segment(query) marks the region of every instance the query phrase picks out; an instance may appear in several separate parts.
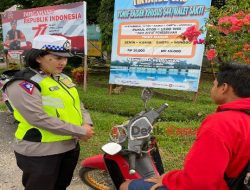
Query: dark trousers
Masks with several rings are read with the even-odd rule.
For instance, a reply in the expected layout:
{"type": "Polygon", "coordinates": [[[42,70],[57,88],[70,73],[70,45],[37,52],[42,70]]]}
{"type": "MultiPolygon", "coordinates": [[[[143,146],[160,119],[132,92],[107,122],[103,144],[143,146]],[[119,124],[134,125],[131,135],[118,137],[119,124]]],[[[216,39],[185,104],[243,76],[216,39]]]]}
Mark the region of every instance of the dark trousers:
{"type": "Polygon", "coordinates": [[[35,157],[25,156],[15,152],[18,167],[23,171],[22,182],[26,190],[65,190],[69,186],[72,179],[74,169],[75,169],[78,160],[79,154],[80,149],[78,144],[76,148],[70,151],[60,154],[53,155],[40,157],[35,157]]]}
{"type": "MultiPolygon", "coordinates": [[[[140,179],[136,180],[131,181],[131,183],[129,185],[128,190],[149,190],[156,184],[154,183],[153,183],[145,181],[145,179],[140,179]]],[[[157,190],[167,190],[169,189],[163,186],[160,187],[158,187],[157,190]]]]}

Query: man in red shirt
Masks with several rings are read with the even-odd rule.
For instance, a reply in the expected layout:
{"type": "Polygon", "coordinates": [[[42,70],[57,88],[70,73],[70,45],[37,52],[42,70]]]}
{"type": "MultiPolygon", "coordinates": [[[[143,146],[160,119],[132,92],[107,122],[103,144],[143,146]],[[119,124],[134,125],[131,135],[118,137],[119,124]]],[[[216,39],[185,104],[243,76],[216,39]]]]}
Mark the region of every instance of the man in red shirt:
{"type": "Polygon", "coordinates": [[[225,179],[225,175],[228,178],[237,178],[250,161],[250,114],[247,113],[250,111],[250,65],[232,64],[226,64],[221,67],[217,77],[211,90],[211,98],[218,106],[217,111],[213,114],[209,115],[203,122],[199,130],[195,141],[185,160],[183,170],[174,170],[160,176],[148,179],[144,179],[124,182],[121,186],[119,190],[167,190],[228,190],[229,188],[225,179]]]}
{"type": "Polygon", "coordinates": [[[5,44],[4,45],[9,48],[7,49],[14,50],[20,50],[22,45],[20,44],[23,42],[24,42],[26,47],[26,40],[25,36],[22,31],[17,29],[17,20],[13,20],[9,23],[11,24],[11,28],[7,33],[5,40],[5,44]]]}

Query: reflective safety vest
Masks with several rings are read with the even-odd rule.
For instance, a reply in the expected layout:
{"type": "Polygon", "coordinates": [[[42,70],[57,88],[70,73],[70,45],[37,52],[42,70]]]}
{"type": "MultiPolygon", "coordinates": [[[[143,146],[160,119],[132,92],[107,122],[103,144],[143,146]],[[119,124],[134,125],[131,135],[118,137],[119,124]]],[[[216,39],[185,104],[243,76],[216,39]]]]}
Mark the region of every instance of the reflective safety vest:
{"type": "MultiPolygon", "coordinates": [[[[61,120],[74,125],[79,126],[83,124],[82,116],[80,106],[80,101],[77,90],[73,85],[70,78],[63,74],[60,74],[60,79],[57,81],[47,76],[43,76],[39,74],[35,73],[27,80],[31,82],[41,89],[42,103],[44,112],[48,114],[51,117],[55,117],[61,120]]],[[[53,142],[60,141],[69,140],[73,138],[72,136],[59,135],[29,124],[21,114],[14,107],[14,115],[15,119],[19,122],[17,130],[15,134],[16,138],[35,142],[53,142]]],[[[14,78],[10,81],[20,80],[21,76],[14,78]]]]}

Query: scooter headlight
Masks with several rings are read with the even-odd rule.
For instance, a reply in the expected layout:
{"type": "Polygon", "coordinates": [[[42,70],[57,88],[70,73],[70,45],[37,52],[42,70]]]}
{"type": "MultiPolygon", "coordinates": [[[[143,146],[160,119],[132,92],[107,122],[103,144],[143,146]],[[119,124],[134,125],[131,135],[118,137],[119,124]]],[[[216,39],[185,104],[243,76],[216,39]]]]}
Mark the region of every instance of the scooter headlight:
{"type": "Polygon", "coordinates": [[[122,143],[126,141],[127,139],[127,131],[124,125],[116,125],[113,127],[112,128],[109,135],[110,136],[110,140],[113,142],[121,144],[122,143]]]}

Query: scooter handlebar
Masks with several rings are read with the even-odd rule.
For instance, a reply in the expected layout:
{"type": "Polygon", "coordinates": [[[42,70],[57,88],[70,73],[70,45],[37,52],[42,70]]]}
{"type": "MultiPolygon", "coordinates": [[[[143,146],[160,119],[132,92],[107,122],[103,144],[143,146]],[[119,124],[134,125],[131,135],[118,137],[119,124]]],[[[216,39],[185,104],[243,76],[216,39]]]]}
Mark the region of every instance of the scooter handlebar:
{"type": "Polygon", "coordinates": [[[156,110],[159,114],[163,111],[168,107],[168,104],[166,103],[164,103],[161,107],[156,110]]]}
{"type": "Polygon", "coordinates": [[[132,175],[136,173],[135,167],[136,159],[136,154],[134,153],[130,153],[129,156],[129,168],[130,166],[129,174],[132,175]]]}

